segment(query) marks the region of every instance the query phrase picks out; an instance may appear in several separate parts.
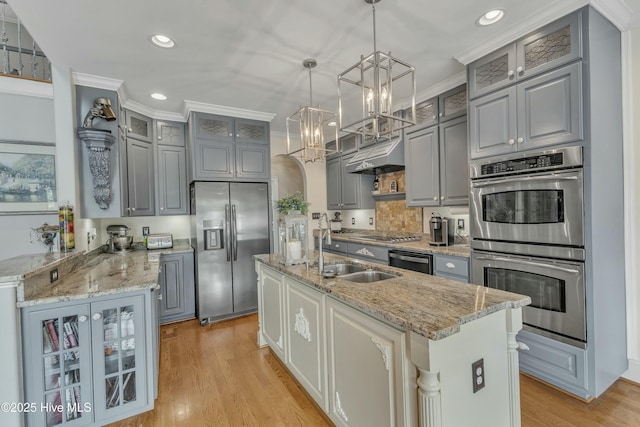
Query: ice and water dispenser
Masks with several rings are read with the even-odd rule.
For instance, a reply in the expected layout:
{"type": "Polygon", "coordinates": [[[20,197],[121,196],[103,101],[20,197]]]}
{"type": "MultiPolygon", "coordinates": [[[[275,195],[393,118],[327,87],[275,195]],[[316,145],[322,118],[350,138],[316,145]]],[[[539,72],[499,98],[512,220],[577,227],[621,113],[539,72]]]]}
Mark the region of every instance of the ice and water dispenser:
{"type": "Polygon", "coordinates": [[[204,249],[209,250],[224,249],[224,220],[203,220],[204,242],[204,249]]]}

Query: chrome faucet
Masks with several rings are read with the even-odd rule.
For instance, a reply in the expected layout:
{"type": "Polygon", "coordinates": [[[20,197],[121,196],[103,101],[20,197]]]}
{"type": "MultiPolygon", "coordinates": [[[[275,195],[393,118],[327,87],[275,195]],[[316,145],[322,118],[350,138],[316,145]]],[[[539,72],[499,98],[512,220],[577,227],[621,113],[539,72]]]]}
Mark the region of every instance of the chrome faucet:
{"type": "Polygon", "coordinates": [[[328,217],[326,213],[322,213],[318,221],[318,226],[319,230],[318,235],[318,248],[319,252],[318,263],[318,273],[321,275],[324,269],[323,248],[323,240],[326,236],[326,240],[327,244],[331,245],[331,231],[329,225],[328,217]],[[324,217],[326,228],[322,224],[323,220],[323,216],[324,217]]]}

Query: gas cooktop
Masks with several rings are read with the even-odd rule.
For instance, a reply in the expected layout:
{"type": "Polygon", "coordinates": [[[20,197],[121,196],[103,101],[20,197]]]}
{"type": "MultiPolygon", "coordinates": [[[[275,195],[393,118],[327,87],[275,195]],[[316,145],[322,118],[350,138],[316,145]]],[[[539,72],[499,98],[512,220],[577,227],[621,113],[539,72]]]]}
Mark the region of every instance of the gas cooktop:
{"type": "Polygon", "coordinates": [[[417,235],[402,236],[394,235],[377,235],[352,235],[351,237],[361,240],[375,241],[389,243],[398,243],[412,241],[416,241],[421,240],[421,236],[417,235]]]}

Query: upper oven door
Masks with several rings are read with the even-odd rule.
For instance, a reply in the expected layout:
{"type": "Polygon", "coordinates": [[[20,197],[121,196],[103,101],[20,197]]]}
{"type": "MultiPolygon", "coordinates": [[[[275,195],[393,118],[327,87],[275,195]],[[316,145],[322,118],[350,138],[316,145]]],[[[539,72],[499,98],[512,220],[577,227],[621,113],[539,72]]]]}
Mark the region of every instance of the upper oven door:
{"type": "Polygon", "coordinates": [[[471,235],[472,239],[482,239],[498,241],[530,243],[539,243],[551,245],[584,246],[583,217],[583,172],[581,168],[563,171],[521,175],[471,181],[471,195],[470,212],[473,225],[471,235]]]}

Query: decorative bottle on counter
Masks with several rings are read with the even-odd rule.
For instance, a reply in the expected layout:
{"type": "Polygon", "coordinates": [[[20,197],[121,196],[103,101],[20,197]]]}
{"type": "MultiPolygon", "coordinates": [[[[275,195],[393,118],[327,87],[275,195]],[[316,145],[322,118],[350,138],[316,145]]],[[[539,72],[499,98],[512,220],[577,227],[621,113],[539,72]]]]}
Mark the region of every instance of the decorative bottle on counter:
{"type": "Polygon", "coordinates": [[[61,206],[59,208],[59,232],[60,252],[70,252],[75,250],[74,223],[73,208],[67,201],[61,206]]]}

